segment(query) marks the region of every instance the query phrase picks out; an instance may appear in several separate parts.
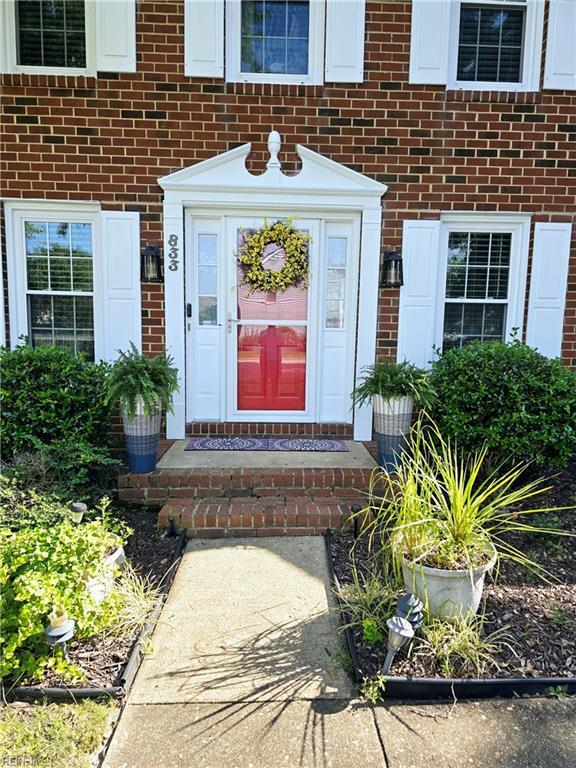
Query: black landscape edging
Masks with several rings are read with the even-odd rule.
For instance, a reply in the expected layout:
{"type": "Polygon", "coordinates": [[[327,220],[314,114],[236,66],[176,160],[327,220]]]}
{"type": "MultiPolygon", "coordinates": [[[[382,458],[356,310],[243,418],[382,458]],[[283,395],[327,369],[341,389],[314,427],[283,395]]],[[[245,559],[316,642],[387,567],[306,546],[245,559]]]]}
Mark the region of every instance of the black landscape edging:
{"type": "MultiPolygon", "coordinates": [[[[418,678],[387,676],[384,697],[404,700],[471,699],[496,697],[511,698],[518,696],[552,694],[558,691],[568,695],[576,695],[576,677],[550,677],[530,678],[526,677],[469,679],[449,678],[418,678]]],[[[339,582],[335,570],[332,548],[332,531],[328,529],[324,533],[331,579],[336,591],[337,598],[344,624],[350,624],[350,617],[343,607],[338,595],[339,582]]],[[[345,634],[353,666],[354,677],[357,683],[362,683],[367,676],[362,669],[351,628],[347,626],[345,634]]]]}
{"type": "Polygon", "coordinates": [[[127,694],[133,682],[142,660],[141,646],[152,633],[165,601],[176,571],[175,565],[180,558],[186,545],[187,537],[187,532],[184,528],[178,536],[176,544],[164,575],[161,580],[162,590],[161,598],[134,643],[120,677],[121,685],[98,688],[92,688],[76,686],[63,687],[19,686],[9,689],[1,688],[3,696],[7,701],[36,701],[42,699],[49,701],[60,702],[65,701],[72,702],[83,699],[96,699],[106,697],[119,699],[127,694]]]}

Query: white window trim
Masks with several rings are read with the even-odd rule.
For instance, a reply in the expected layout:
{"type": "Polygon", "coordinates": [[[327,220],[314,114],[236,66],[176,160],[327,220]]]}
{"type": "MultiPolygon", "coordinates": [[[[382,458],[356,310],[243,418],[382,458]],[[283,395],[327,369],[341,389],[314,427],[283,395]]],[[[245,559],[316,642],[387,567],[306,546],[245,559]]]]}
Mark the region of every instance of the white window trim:
{"type": "Polygon", "coordinates": [[[544,11],[545,7],[544,0],[527,0],[527,2],[508,2],[504,3],[499,0],[461,0],[451,3],[450,36],[447,90],[524,92],[540,90],[540,80],[543,44],[544,11]],[[459,41],[460,9],[463,4],[469,5],[500,6],[526,8],[526,13],[523,48],[522,79],[520,83],[492,82],[460,81],[456,78],[459,41]]]}
{"type": "Polygon", "coordinates": [[[18,65],[17,60],[17,43],[16,10],[15,0],[0,0],[4,6],[0,13],[4,12],[5,28],[5,39],[7,71],[16,74],[60,75],[79,76],[95,76],[97,71],[96,64],[96,5],[94,0],[85,0],[86,64],[85,68],[18,65]]]}
{"type": "Polygon", "coordinates": [[[522,214],[493,213],[489,214],[473,212],[469,213],[446,213],[441,215],[440,249],[438,273],[434,339],[435,346],[442,348],[443,335],[447,264],[448,236],[451,231],[496,232],[508,232],[512,234],[508,295],[504,340],[509,341],[515,328],[519,339],[523,338],[524,315],[527,286],[527,277],[531,216],[522,214]]]}
{"type": "MultiPolygon", "coordinates": [[[[104,359],[104,316],[102,272],[98,267],[102,252],[100,221],[100,204],[91,202],[81,203],[66,201],[23,200],[4,200],[5,216],[8,287],[10,330],[10,345],[13,350],[20,342],[20,337],[29,335],[27,310],[26,261],[24,231],[24,222],[34,217],[47,221],[63,221],[90,223],[92,225],[94,274],[93,297],[93,307],[95,360],[104,359]]],[[[45,292],[50,295],[60,292],[45,292]]]]}
{"type": "Polygon", "coordinates": [[[240,69],[241,65],[241,0],[226,0],[225,38],[226,50],[226,82],[236,82],[284,84],[321,85],[324,80],[325,22],[325,0],[310,0],[309,39],[309,70],[307,75],[291,75],[260,73],[242,73],[240,69]]]}

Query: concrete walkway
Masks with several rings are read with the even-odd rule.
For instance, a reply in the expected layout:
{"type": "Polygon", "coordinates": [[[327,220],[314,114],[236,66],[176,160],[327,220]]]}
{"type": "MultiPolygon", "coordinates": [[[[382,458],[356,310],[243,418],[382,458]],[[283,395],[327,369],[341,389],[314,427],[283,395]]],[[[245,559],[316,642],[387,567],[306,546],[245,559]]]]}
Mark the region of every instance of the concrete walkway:
{"type": "Polygon", "coordinates": [[[458,704],[454,707],[393,704],[372,709],[355,699],[356,691],[341,667],[341,647],[329,584],[324,542],[321,537],[247,540],[194,541],[188,546],[153,639],[153,653],[144,660],[109,750],[104,768],[397,768],[479,766],[486,768],[563,768],[576,764],[575,703],[551,700],[458,704]]]}

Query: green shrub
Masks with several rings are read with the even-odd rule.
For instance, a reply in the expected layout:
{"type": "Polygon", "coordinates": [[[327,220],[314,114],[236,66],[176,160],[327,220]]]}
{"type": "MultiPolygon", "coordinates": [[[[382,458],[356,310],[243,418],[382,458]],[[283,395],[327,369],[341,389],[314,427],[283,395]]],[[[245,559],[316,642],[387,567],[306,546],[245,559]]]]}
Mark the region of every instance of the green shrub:
{"type": "Polygon", "coordinates": [[[40,493],[51,494],[64,501],[81,500],[90,501],[95,497],[99,497],[111,484],[111,470],[121,462],[112,458],[108,449],[104,447],[95,447],[80,438],[68,437],[48,444],[38,443],[37,450],[16,453],[11,462],[3,467],[4,474],[15,480],[19,488],[25,490],[35,490],[40,493]]]}
{"type": "Polygon", "coordinates": [[[45,641],[44,630],[49,614],[55,607],[65,610],[76,623],[75,640],[92,636],[104,630],[108,621],[105,604],[95,604],[87,589],[86,581],[102,570],[104,556],[118,546],[120,539],[108,529],[105,521],[99,520],[77,525],[68,520],[63,520],[49,527],[25,527],[15,531],[0,528],[0,576],[2,625],[0,639],[0,678],[14,680],[38,679],[45,667],[50,667],[67,679],[74,680],[80,677],[79,671],[63,659],[59,652],[52,653],[45,641]]]}
{"type": "Polygon", "coordinates": [[[87,362],[81,355],[74,355],[68,348],[51,346],[32,348],[23,344],[11,351],[4,349],[0,350],[0,366],[2,370],[2,381],[0,389],[0,405],[2,412],[0,432],[4,460],[9,460],[15,453],[36,449],[38,442],[49,443],[66,438],[80,439],[96,446],[106,445],[109,429],[109,409],[104,400],[104,383],[108,366],[102,363],[98,364],[87,362]]]}
{"type": "Polygon", "coordinates": [[[33,489],[24,489],[19,487],[15,479],[0,474],[0,527],[15,531],[25,527],[34,526],[49,528],[70,516],[66,505],[62,503],[56,498],[40,493],[33,489]]]}
{"type": "Polygon", "coordinates": [[[538,465],[561,468],[576,450],[576,374],[562,364],[559,359],[547,359],[531,348],[516,340],[509,344],[473,342],[461,348],[449,350],[433,363],[430,383],[438,395],[432,414],[443,435],[457,440],[460,447],[467,451],[477,451],[486,443],[495,460],[535,461],[538,465]]]}

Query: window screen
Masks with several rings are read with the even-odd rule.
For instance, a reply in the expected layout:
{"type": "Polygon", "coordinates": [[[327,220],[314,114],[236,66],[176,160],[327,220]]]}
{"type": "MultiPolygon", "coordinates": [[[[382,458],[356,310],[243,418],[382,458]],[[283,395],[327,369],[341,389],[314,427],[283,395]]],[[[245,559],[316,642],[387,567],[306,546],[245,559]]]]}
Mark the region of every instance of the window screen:
{"type": "Polygon", "coordinates": [[[64,67],[84,68],[86,63],[85,8],[84,0],[16,0],[17,17],[18,64],[25,66],[64,67]]]}
{"type": "Polygon", "coordinates": [[[458,50],[457,79],[461,81],[496,82],[522,82],[522,70],[523,45],[526,9],[519,7],[494,7],[470,5],[462,3],[460,13],[459,44],[458,50]]]}

